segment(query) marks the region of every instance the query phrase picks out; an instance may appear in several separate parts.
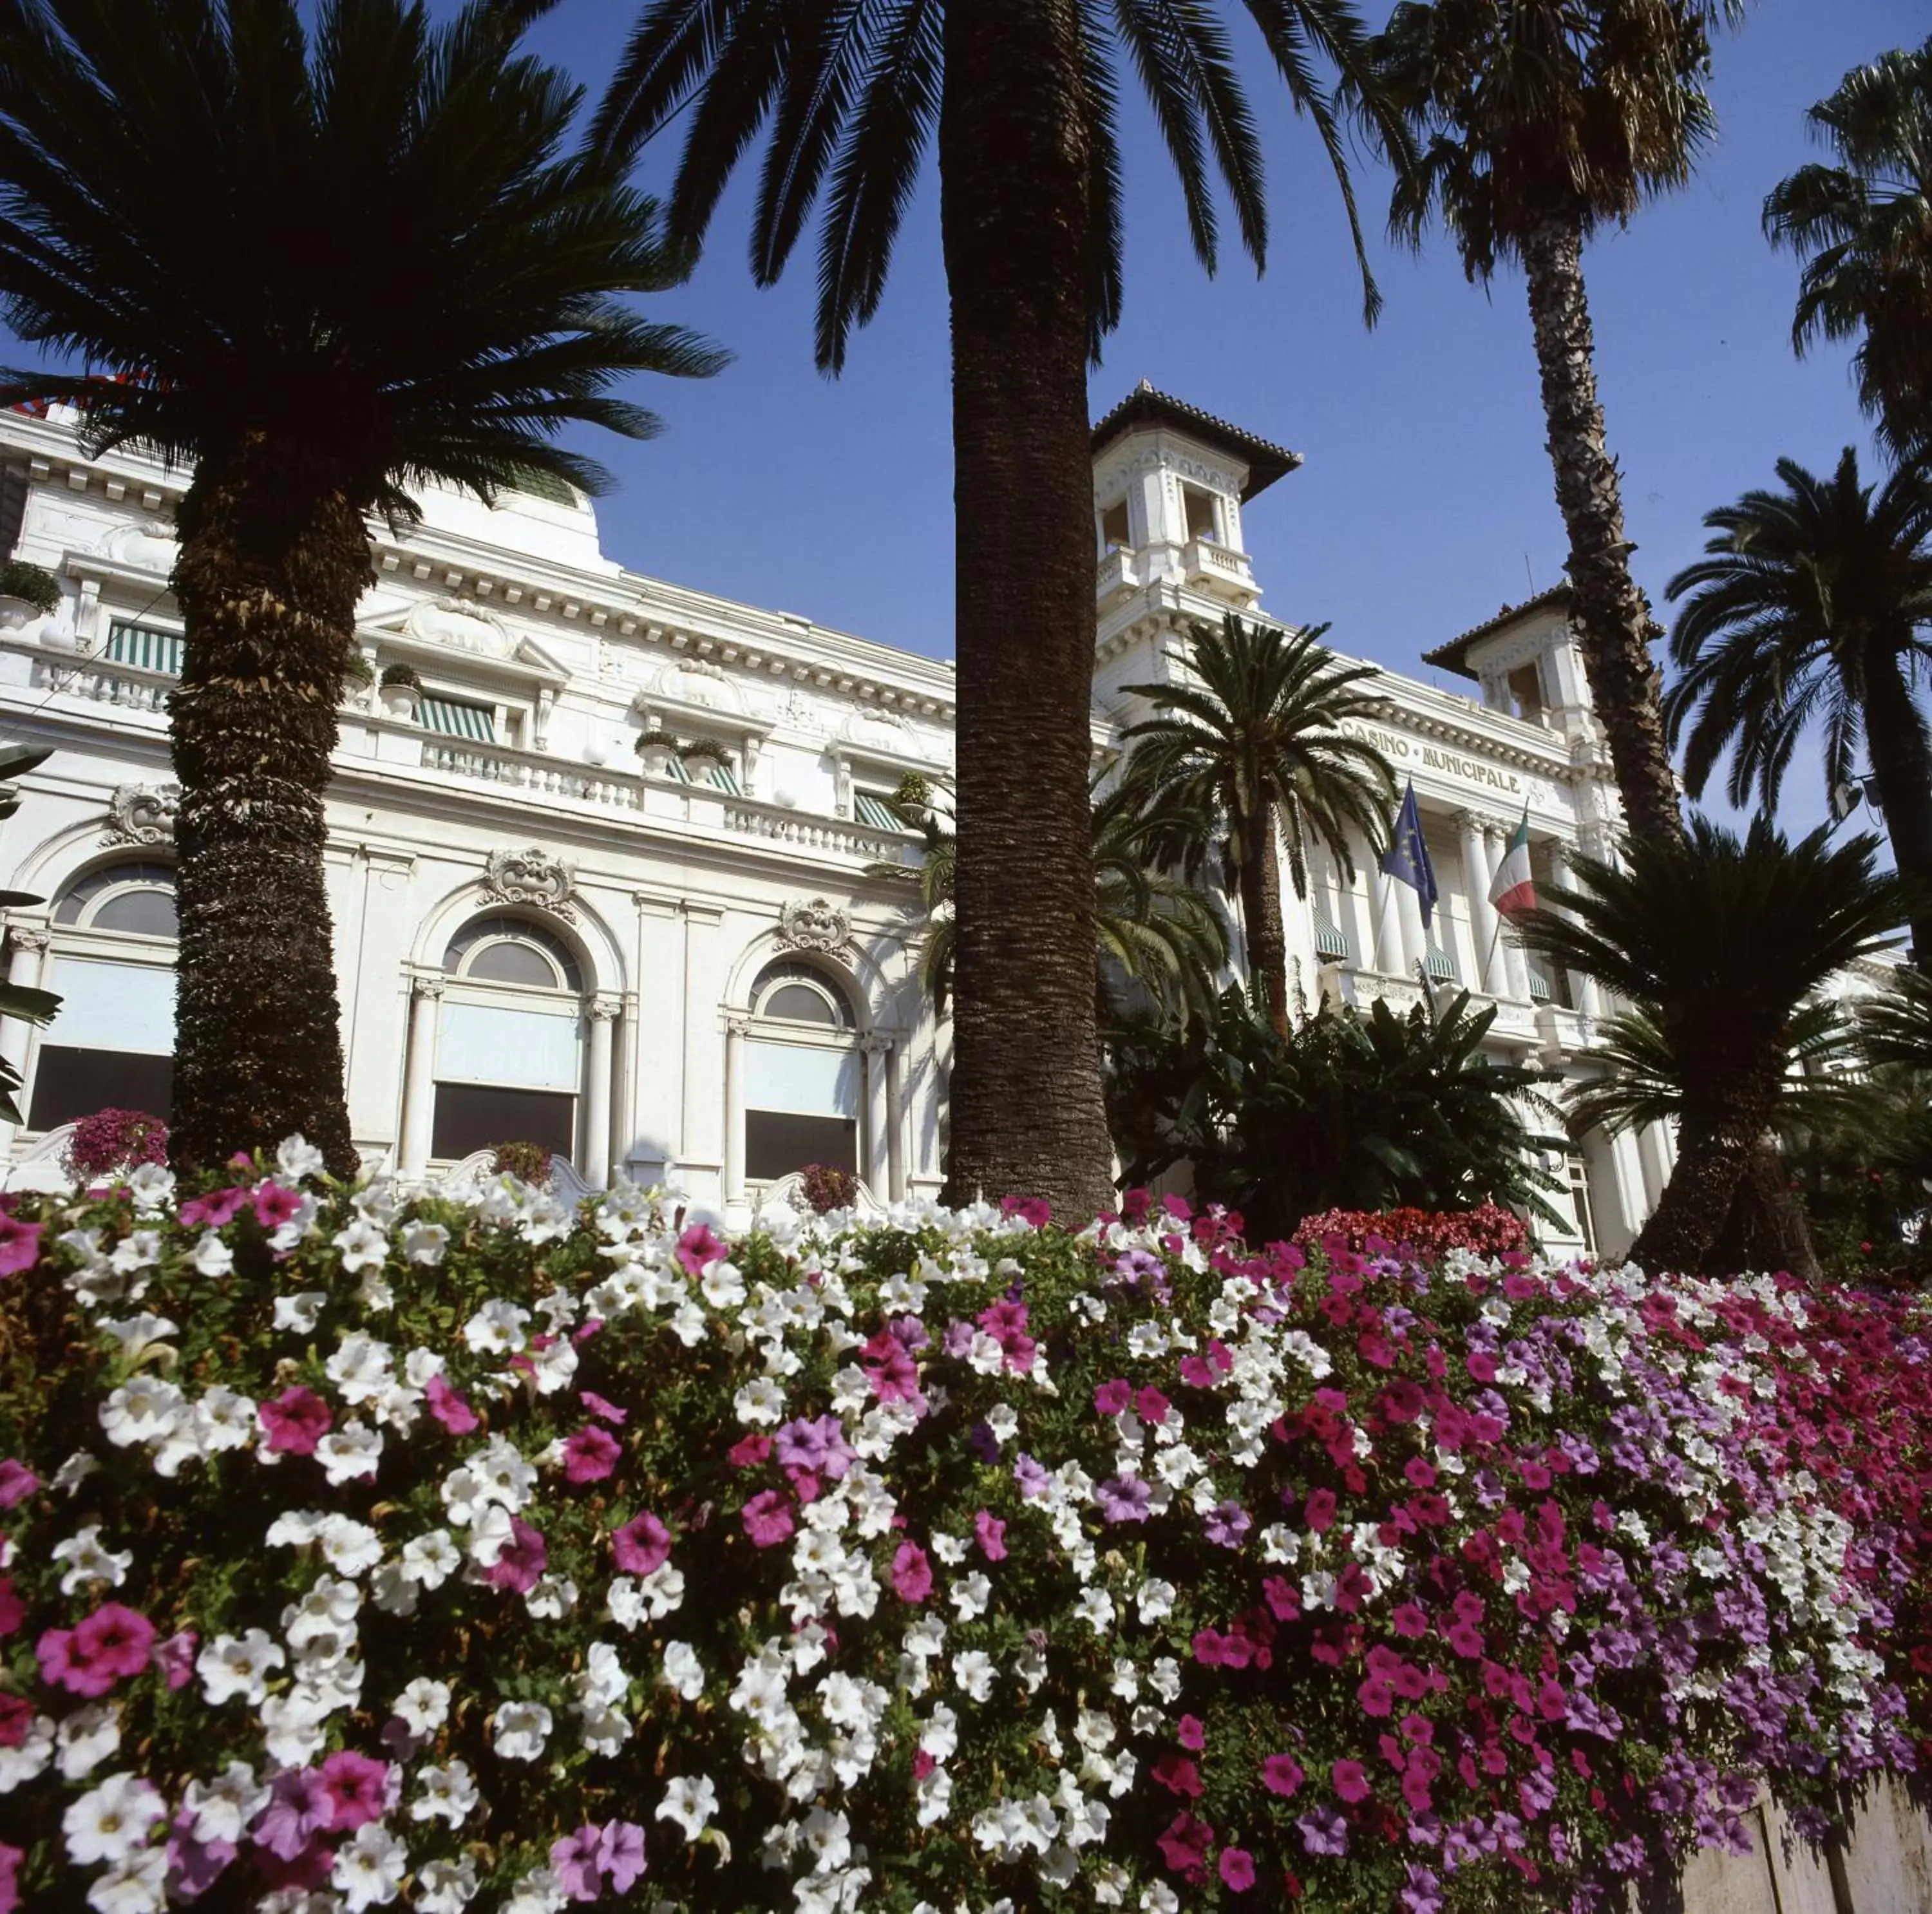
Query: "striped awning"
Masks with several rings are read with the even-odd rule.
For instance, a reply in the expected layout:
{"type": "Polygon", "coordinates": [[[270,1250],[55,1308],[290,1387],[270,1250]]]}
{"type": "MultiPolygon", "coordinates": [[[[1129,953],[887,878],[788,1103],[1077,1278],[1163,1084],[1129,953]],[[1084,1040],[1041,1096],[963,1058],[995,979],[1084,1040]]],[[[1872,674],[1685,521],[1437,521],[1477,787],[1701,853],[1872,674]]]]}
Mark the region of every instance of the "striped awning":
{"type": "MultiPolygon", "coordinates": [[[[736,774],[730,766],[701,756],[698,760],[704,769],[704,783],[733,796],[743,795],[736,774]]],[[[696,783],[690,766],[679,754],[674,752],[665,765],[666,774],[674,781],[687,784],[696,783]]]]}
{"type": "Polygon", "coordinates": [[[1457,970],[1453,958],[1440,947],[1432,944],[1427,948],[1426,962],[1427,974],[1432,979],[1454,982],[1459,980],[1457,970]]]}
{"type": "Polygon", "coordinates": [[[1532,966],[1528,970],[1528,989],[1532,999],[1538,1001],[1550,1001],[1552,994],[1550,980],[1532,966]]]}
{"type": "Polygon", "coordinates": [[[854,812],[857,821],[873,828],[902,832],[907,829],[904,821],[886,800],[869,791],[860,790],[854,791],[854,812]]]}
{"type": "Polygon", "coordinates": [[[1314,925],[1314,945],[1318,956],[1324,961],[1348,962],[1351,955],[1349,940],[1346,932],[1318,912],[1314,925]]]}
{"type": "Polygon", "coordinates": [[[110,622],[106,656],[109,661],[178,676],[184,644],[182,635],[129,621],[116,620],[110,622]]]}
{"type": "Polygon", "coordinates": [[[491,707],[423,694],[418,698],[418,718],[425,728],[440,734],[483,743],[495,743],[494,707],[491,707]]]}

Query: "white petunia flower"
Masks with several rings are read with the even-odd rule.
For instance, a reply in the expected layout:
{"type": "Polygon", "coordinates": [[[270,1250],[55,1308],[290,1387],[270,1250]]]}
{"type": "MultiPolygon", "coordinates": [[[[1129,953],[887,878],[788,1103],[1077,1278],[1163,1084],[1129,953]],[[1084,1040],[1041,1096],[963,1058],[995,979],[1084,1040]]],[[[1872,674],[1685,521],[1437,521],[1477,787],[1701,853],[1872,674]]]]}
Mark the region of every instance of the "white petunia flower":
{"type": "Polygon", "coordinates": [[[443,1225],[418,1220],[411,1222],[404,1227],[401,1250],[406,1262],[431,1268],[441,1264],[449,1240],[449,1232],[443,1225]]]}
{"type": "Polygon", "coordinates": [[[705,1681],[704,1670],[694,1649],[687,1642],[673,1640],[665,1644],[663,1655],[662,1682],[685,1700],[694,1701],[703,1694],[705,1681]]]}
{"type": "Polygon", "coordinates": [[[656,1819],[674,1820],[683,1828],[688,1841],[695,1842],[716,1811],[718,1804],[716,1787],[708,1776],[699,1776],[694,1780],[682,1778],[674,1778],[669,1784],[665,1797],[656,1810],[656,1819]]]}
{"type": "Polygon", "coordinates": [[[420,1822],[440,1818],[453,1828],[460,1826],[476,1807],[480,1797],[469,1767],[458,1759],[444,1766],[425,1766],[417,1777],[418,1792],[409,1810],[412,1818],[420,1822]]]}
{"type": "Polygon", "coordinates": [[[431,1678],[418,1676],[408,1684],[396,1700],[392,1711],[415,1736],[426,1737],[432,1734],[448,1720],[452,1691],[446,1684],[431,1678]]]}
{"type": "Polygon", "coordinates": [[[300,1132],[295,1132],[278,1148],[277,1162],[284,1178],[293,1183],[322,1174],[327,1166],[322,1151],[308,1142],[300,1132]]]}
{"type": "Polygon", "coordinates": [[[233,1252],[214,1228],[205,1229],[198,1240],[192,1262],[197,1273],[210,1279],[232,1274],[234,1265],[233,1252]]]}
{"type": "Polygon", "coordinates": [[[57,1764],[63,1777],[70,1781],[83,1779],[120,1747],[121,1738],[118,1709],[110,1704],[98,1703],[80,1708],[62,1720],[56,1731],[57,1764]]]}
{"type": "Polygon", "coordinates": [[[340,1253],[344,1268],[348,1273],[380,1270],[386,1260],[389,1246],[386,1232],[359,1215],[331,1240],[340,1253]]]}
{"type": "Polygon", "coordinates": [[[113,1774],[68,1807],[62,1821],[68,1858],[77,1865],[119,1862],[145,1845],[151,1832],[165,1814],[165,1804],[158,1791],[146,1780],[126,1773],[113,1774]]]}
{"type": "Polygon", "coordinates": [[[91,1581],[103,1581],[116,1588],[121,1586],[133,1558],[131,1552],[112,1552],[99,1544],[100,1524],[91,1522],[78,1530],[74,1537],[55,1546],[50,1552],[52,1560],[68,1564],[60,1584],[62,1594],[70,1594],[91,1581]]]}
{"type": "Polygon", "coordinates": [[[502,1299],[494,1299],[483,1305],[465,1324],[461,1333],[466,1345],[474,1352],[489,1354],[513,1354],[524,1349],[526,1340],[525,1328],[530,1319],[530,1312],[502,1299]]]}
{"type": "Polygon", "coordinates": [[[325,1365],[326,1372],[346,1402],[361,1404],[382,1394],[393,1383],[393,1353],[389,1346],[359,1330],[345,1334],[325,1365]]]}
{"type": "Polygon", "coordinates": [[[412,1902],[418,1914],[458,1914],[475,1896],[478,1886],[475,1863],[466,1858],[458,1861],[437,1860],[427,1863],[417,1874],[412,1902]]]}
{"type": "Polygon", "coordinates": [[[304,1336],[311,1334],[316,1328],[321,1310],[327,1298],[326,1292],[304,1291],[276,1298],[272,1328],[275,1331],[292,1333],[304,1336]]]}
{"type": "Polygon", "coordinates": [[[205,1696],[211,1705],[219,1706],[238,1697],[250,1707],[259,1707],[267,1696],[266,1679],[271,1671],[286,1664],[286,1653],[260,1628],[250,1629],[244,1638],[224,1634],[202,1648],[195,1666],[202,1681],[205,1696]]]}
{"type": "Polygon", "coordinates": [[[206,1783],[190,1781],[185,1790],[184,1804],[194,1838],[203,1842],[236,1842],[269,1802],[269,1789],[258,1784],[253,1767],[239,1761],[231,1762],[220,1778],[206,1783]]]}
{"type": "Polygon", "coordinates": [[[409,1866],[405,1844],[378,1822],[368,1822],[358,1828],[347,1842],[338,1848],[331,1876],[332,1884],[343,1892],[350,1914],[361,1914],[372,1906],[387,1905],[396,1900],[409,1866]]]}
{"type": "Polygon", "coordinates": [[[178,1388],[152,1374],[142,1373],[112,1390],[98,1412],[101,1426],[112,1443],[121,1447],[164,1442],[176,1432],[186,1412],[185,1400],[178,1388]]]}
{"type": "Polygon", "coordinates": [[[739,1421],[752,1425],[773,1425],[782,1418],[785,1408],[784,1394],[778,1384],[768,1377],[759,1377],[741,1388],[734,1396],[734,1407],[739,1421]]]}
{"type": "Polygon", "coordinates": [[[0,1795],[8,1795],[40,1776],[52,1758],[56,1724],[46,1715],[34,1716],[21,1742],[15,1747],[0,1746],[0,1795]]]}
{"type": "Polygon", "coordinates": [[[528,1701],[503,1703],[492,1718],[494,1743],[498,1754],[506,1760],[534,1760],[540,1757],[554,1722],[550,1710],[542,1704],[528,1701]]]}
{"type": "Polygon", "coordinates": [[[88,1892],[88,1906],[96,1914],[160,1914],[164,1904],[168,1855],[164,1848],[131,1852],[94,1880],[88,1892]]]}
{"type": "Polygon", "coordinates": [[[430,1590],[440,1587],[460,1565],[461,1556],[447,1532],[438,1528],[412,1540],[402,1550],[400,1574],[408,1580],[430,1590]]]}
{"type": "Polygon", "coordinates": [[[953,1657],[952,1666],[956,1682],[975,1702],[983,1703],[990,1697],[996,1672],[990,1658],[982,1651],[975,1649],[964,1652],[953,1657]]]}
{"type": "Polygon", "coordinates": [[[359,1478],[374,1479],[385,1442],[380,1431],[370,1428],[358,1419],[352,1419],[340,1429],[322,1436],[314,1452],[332,1486],[359,1478]]]}
{"type": "Polygon", "coordinates": [[[700,1280],[699,1287],[707,1303],[720,1311],[734,1308],[744,1302],[747,1292],[742,1274],[730,1261],[719,1260],[708,1265],[700,1280]]]}

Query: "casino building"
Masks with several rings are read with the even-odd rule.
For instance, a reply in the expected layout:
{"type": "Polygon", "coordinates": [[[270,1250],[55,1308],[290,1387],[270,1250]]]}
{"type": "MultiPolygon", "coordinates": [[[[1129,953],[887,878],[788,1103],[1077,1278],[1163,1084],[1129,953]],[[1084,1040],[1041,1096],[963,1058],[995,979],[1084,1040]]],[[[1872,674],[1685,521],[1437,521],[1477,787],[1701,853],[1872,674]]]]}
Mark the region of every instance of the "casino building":
{"type": "MultiPolygon", "coordinates": [[[[955,686],[950,664],[638,574],[605,555],[587,502],[512,494],[495,506],[436,491],[412,530],[375,529],[376,575],[357,621],[370,679],[344,700],[326,847],[353,1132],[366,1157],[412,1178],[460,1169],[506,1138],[542,1142],[565,1188],[664,1180],[739,1215],[808,1161],[844,1162],[881,1201],[938,1190],[947,1035],[921,993],[904,893],[867,867],[917,855],[885,800],[906,772],[950,773],[955,686]]],[[[17,1182],[52,1174],[67,1124],[105,1105],[164,1111],[170,1094],[175,912],[166,701],[183,641],[167,586],[183,475],[128,450],[90,460],[58,413],[0,413],[0,548],[52,572],[63,596],[52,614],[0,599],[0,720],[8,740],[53,748],[0,835],[0,885],[47,900],[5,914],[6,974],[64,999],[48,1029],[0,1025],[0,1049],[23,1070],[25,1125],[0,1130],[0,1156],[17,1182]]],[[[1495,1048],[1574,1074],[1602,1009],[1586,980],[1547,972],[1520,948],[1486,901],[1499,857],[1526,808],[1536,874],[1560,881],[1574,852],[1604,850],[1618,820],[1616,794],[1559,590],[1532,600],[1424,655],[1468,688],[1452,694],[1386,672],[1371,736],[1415,790],[1442,896],[1432,923],[1358,845],[1354,878],[1318,857],[1305,905],[1287,888],[1292,986],[1302,999],[1413,1004],[1426,989],[1465,986],[1496,1008],[1495,1048]]],[[[1093,731],[1098,752],[1136,715],[1125,686],[1180,674],[1190,621],[1264,613],[1242,508],[1299,465],[1297,455],[1142,385],[1094,430],[1099,580],[1093,731]]],[[[1670,1137],[1660,1129],[1550,1152],[1567,1190],[1570,1229],[1551,1246],[1622,1249],[1655,1201],[1672,1162],[1670,1137]]]]}

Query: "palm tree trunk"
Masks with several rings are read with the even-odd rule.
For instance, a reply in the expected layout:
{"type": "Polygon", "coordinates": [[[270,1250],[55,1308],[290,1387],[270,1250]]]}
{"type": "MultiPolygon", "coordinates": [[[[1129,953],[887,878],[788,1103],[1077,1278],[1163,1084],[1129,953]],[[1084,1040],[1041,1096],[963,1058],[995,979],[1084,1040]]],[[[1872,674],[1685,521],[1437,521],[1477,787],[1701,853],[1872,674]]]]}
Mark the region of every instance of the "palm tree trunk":
{"type": "Polygon", "coordinates": [[[1088,171],[1078,21],[1073,0],[978,0],[944,10],[944,92],[939,128],[941,226],[951,308],[956,526],[956,661],[960,686],[951,1190],[958,1198],[1024,1192],[1045,1196],[1066,1220],[1085,1222],[1112,1196],[1094,1007],[1095,908],[1088,785],[1096,561],[1087,394],[1088,171]]]}
{"type": "Polygon", "coordinates": [[[1630,1250],[1630,1259],[1652,1272],[1718,1273],[1713,1266],[1741,1189],[1750,1178],[1761,1178],[1768,1172],[1754,1160],[1762,1148],[1778,1094],[1774,1070],[1712,1087],[1718,1094],[1701,1108],[1687,1111],[1680,1125],[1678,1161],[1658,1205],[1630,1250]]]}
{"type": "Polygon", "coordinates": [[[1271,808],[1252,832],[1243,831],[1242,842],[1252,844],[1252,852],[1240,868],[1240,887],[1250,977],[1262,986],[1268,1017],[1276,1034],[1286,1035],[1288,1027],[1288,994],[1286,942],[1276,851],[1276,828],[1271,808]]]}
{"type": "Polygon", "coordinates": [[[332,930],[322,869],[325,794],[356,604],[371,572],[364,519],[338,474],[322,469],[303,448],[257,434],[226,454],[205,457],[178,514],[182,546],[172,581],[187,631],[182,676],[171,702],[173,759],[182,794],[177,823],[180,922],[172,1158],[178,1167],[212,1166],[236,1151],[272,1148],[296,1132],[322,1150],[332,1172],[347,1174],[357,1166],[346,1109],[332,930]]]}
{"type": "Polygon", "coordinates": [[[1676,840],[1682,834],[1678,808],[1649,647],[1654,626],[1647,603],[1630,576],[1618,468],[1606,450],[1604,420],[1594,380],[1593,337],[1581,267],[1582,236],[1575,221],[1546,220],[1521,243],[1557,498],[1569,538],[1572,611],[1597,714],[1604,728],[1629,828],[1634,835],[1676,840]]]}
{"type": "Polygon", "coordinates": [[[1896,868],[1900,876],[1918,886],[1920,895],[1911,922],[1913,961],[1921,970],[1932,970],[1932,750],[1928,750],[1925,722],[1894,658],[1873,662],[1868,668],[1864,712],[1867,741],[1896,868]]]}

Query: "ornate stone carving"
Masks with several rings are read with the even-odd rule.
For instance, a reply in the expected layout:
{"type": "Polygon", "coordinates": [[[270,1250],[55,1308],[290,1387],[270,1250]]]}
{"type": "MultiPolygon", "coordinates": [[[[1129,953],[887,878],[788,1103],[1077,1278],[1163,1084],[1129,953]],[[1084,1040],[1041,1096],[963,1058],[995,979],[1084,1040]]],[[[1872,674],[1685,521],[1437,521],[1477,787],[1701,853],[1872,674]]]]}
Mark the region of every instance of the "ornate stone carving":
{"type": "Polygon", "coordinates": [[[850,921],[844,910],[820,896],[808,902],[793,899],[782,907],[777,941],[782,946],[830,954],[842,951],[850,943],[850,921]]]}
{"type": "Polygon", "coordinates": [[[418,976],[413,981],[414,995],[432,1000],[440,1000],[444,994],[447,981],[442,976],[418,976]]]}
{"type": "Polygon", "coordinates": [[[586,1015],[592,1022],[613,1022],[621,1016],[622,1001],[616,997],[600,995],[592,998],[586,1007],[586,1015]]]}
{"type": "Polygon", "coordinates": [[[44,952],[50,946],[51,932],[45,927],[16,926],[11,928],[9,934],[14,945],[21,950],[36,952],[44,952]]]}
{"type": "Polygon", "coordinates": [[[178,784],[170,783],[159,786],[126,785],[116,788],[109,804],[109,824],[102,839],[104,844],[151,845],[172,843],[181,791],[178,784]]]}
{"type": "Polygon", "coordinates": [[[489,854],[482,889],[484,897],[508,904],[539,908],[568,922],[576,920],[572,902],[574,892],[574,870],[568,862],[533,845],[522,850],[500,850],[489,854]]]}

